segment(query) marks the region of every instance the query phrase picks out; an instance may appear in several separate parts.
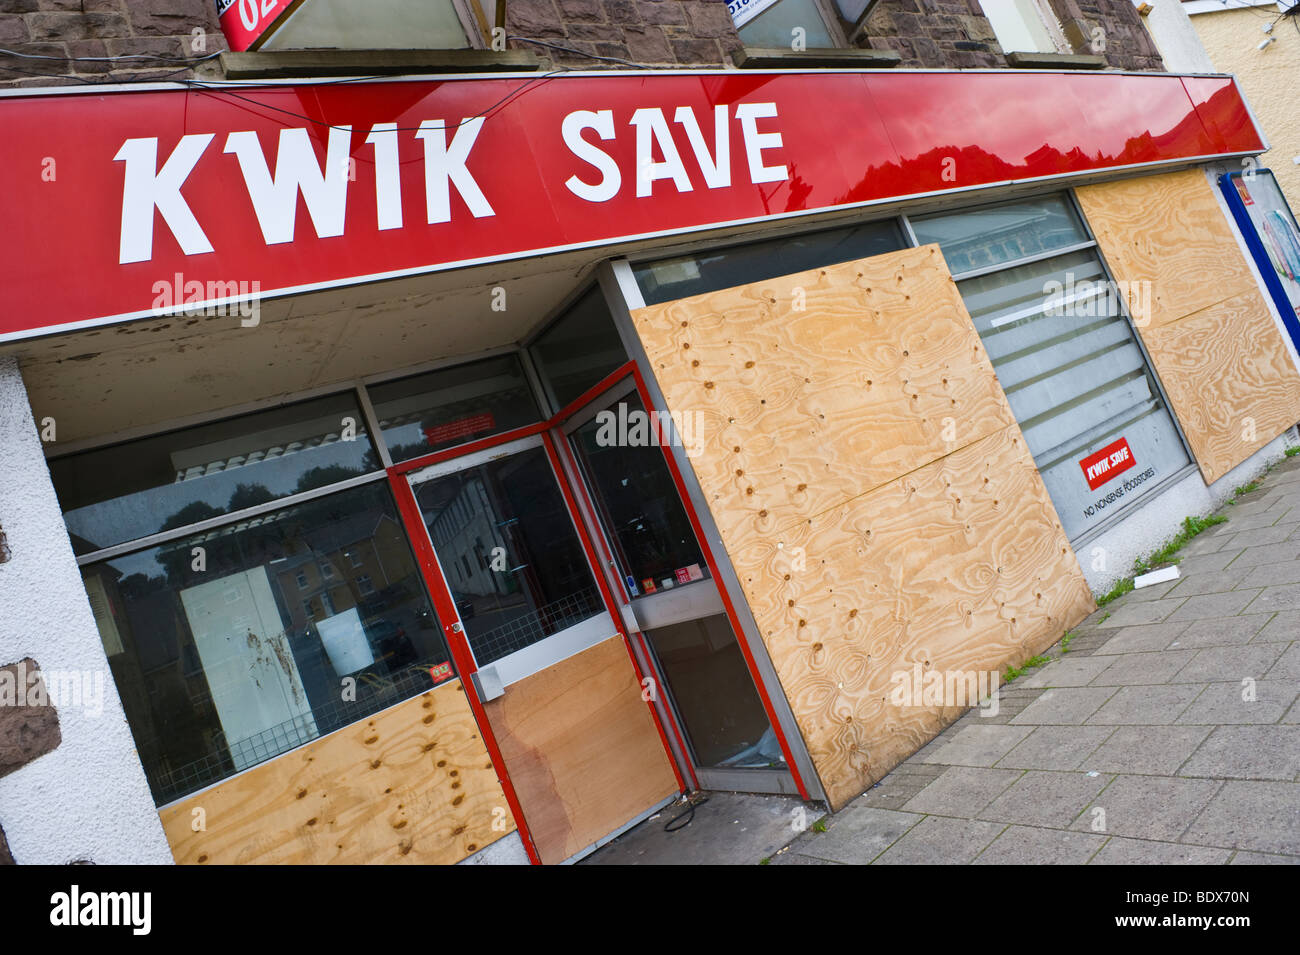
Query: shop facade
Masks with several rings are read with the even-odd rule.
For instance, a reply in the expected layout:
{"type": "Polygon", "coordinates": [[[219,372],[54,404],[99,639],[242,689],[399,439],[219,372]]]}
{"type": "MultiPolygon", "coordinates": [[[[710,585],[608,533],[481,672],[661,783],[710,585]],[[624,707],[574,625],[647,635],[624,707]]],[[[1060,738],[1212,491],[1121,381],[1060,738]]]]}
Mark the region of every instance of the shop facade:
{"type": "Polygon", "coordinates": [[[686,71],[203,86],[5,95],[14,169],[57,169],[16,213],[0,340],[10,477],[0,595],[17,663],[104,685],[97,708],[70,693],[56,706],[63,742],[5,781],[2,824],[16,849],[74,844],[74,821],[103,857],[191,863],[573,861],[693,788],[787,793],[841,808],[979,699],[897,700],[898,674],[992,675],[1050,646],[1096,606],[1091,595],[1277,455],[1300,414],[1296,350],[1213,183],[1267,146],[1231,78],[1147,74],[686,71]],[[103,789],[73,776],[85,764],[110,781],[116,812],[105,819],[103,789]],[[63,255],[49,254],[57,223],[82,224],[63,255]]]}

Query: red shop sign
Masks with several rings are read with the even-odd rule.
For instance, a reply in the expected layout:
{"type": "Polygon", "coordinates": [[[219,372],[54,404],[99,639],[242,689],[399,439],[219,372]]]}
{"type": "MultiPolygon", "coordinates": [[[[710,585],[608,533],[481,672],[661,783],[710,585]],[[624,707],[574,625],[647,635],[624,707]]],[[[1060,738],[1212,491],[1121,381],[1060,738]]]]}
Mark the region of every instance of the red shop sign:
{"type": "Polygon", "coordinates": [[[287,9],[293,5],[294,0],[217,0],[219,21],[230,49],[236,52],[247,51],[287,9]]]}
{"type": "Polygon", "coordinates": [[[1095,490],[1100,486],[1136,465],[1135,460],[1125,438],[1120,439],[1079,461],[1079,465],[1091,490],[1095,490]]]}
{"type": "Polygon", "coordinates": [[[1263,143],[1232,78],[1154,74],[673,71],[653,74],[615,73],[104,90],[0,95],[0,166],[5,222],[0,269],[0,341],[180,311],[255,295],[272,296],[736,223],[763,221],[1001,183],[1067,176],[1105,169],[1257,153],[1263,143]]]}

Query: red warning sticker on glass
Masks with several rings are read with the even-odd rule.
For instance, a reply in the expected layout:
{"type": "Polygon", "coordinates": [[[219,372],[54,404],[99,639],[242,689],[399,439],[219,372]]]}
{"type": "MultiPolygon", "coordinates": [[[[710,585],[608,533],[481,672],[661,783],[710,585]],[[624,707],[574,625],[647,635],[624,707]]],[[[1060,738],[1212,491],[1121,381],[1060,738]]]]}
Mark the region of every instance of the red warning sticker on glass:
{"type": "Polygon", "coordinates": [[[1126,439],[1122,438],[1079,461],[1089,487],[1093,490],[1127,470],[1133,467],[1136,463],[1126,439]]]}
{"type": "Polygon", "coordinates": [[[444,662],[437,665],[430,667],[430,674],[434,682],[438,683],[450,678],[453,676],[452,667],[450,662],[444,662]]]}

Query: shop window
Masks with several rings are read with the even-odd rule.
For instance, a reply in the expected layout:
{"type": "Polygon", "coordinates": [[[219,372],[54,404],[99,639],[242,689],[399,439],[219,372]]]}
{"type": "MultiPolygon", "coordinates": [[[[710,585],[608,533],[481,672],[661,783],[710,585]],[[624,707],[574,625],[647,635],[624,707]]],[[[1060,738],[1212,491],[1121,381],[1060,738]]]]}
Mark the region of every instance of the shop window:
{"type": "Polygon", "coordinates": [[[301,0],[271,27],[259,50],[312,49],[460,49],[486,46],[483,37],[484,29],[494,16],[495,4],[488,0],[479,5],[477,0],[368,0],[364,4],[352,0],[301,0]],[[485,18],[482,12],[484,5],[489,9],[485,18]]]}
{"type": "Polygon", "coordinates": [[[600,289],[595,285],[536,339],[530,350],[546,388],[557,410],[577,398],[629,360],[600,289]]]}
{"type": "Polygon", "coordinates": [[[1120,288],[1112,283],[1074,208],[1065,197],[1052,197],[915,220],[911,224],[920,243],[938,242],[1069,537],[1074,540],[1187,466],[1191,462],[1124,310],[1143,308],[1144,290],[1120,288]]]}
{"type": "Polygon", "coordinates": [[[429,668],[450,658],[386,483],[372,482],[132,553],[82,567],[88,591],[105,593],[105,612],[97,618],[103,638],[123,648],[109,657],[112,673],[156,802],[167,803],[431,688],[429,668]],[[303,567],[334,559],[359,542],[384,552],[383,569],[352,597],[344,587],[317,603],[297,596],[303,567]],[[191,553],[201,545],[207,558],[198,570],[191,553]]]}
{"type": "Polygon", "coordinates": [[[646,304],[651,305],[811,269],[903,249],[907,244],[898,222],[893,219],[856,226],[770,240],[692,255],[634,265],[633,272],[646,304]]]}
{"type": "Polygon", "coordinates": [[[737,27],[737,33],[747,47],[774,49],[792,49],[798,41],[805,48],[833,48],[841,45],[836,15],[832,7],[821,0],[729,0],[728,6],[737,27]]]}
{"type": "Polygon", "coordinates": [[[1070,51],[1058,21],[1044,0],[980,0],[980,5],[993,30],[1004,53],[1021,52],[1053,53],[1070,51]]]}
{"type": "Polygon", "coordinates": [[[380,465],[353,394],[345,393],[57,458],[48,463],[75,553],[81,555],[256,506],[375,471],[380,465]]]}
{"type": "Polygon", "coordinates": [[[537,422],[542,418],[517,356],[511,355],[443,369],[367,388],[378,417],[380,432],[395,463],[537,422]]]}
{"type": "MultiPolygon", "coordinates": [[[[619,569],[632,596],[642,596],[709,576],[707,565],[659,446],[652,444],[637,445],[604,439],[607,426],[599,415],[576,431],[571,440],[586,475],[596,492],[593,496],[604,513],[604,525],[612,535],[619,569]]],[[[634,392],[610,409],[617,420],[643,421],[644,405],[634,392]]]]}

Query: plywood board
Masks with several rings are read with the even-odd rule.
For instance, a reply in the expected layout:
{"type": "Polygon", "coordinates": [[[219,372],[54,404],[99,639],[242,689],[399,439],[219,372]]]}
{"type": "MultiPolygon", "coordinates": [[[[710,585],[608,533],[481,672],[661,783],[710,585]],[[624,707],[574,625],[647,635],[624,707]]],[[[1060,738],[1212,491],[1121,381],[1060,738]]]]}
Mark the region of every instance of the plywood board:
{"type": "Polygon", "coordinates": [[[712,510],[727,522],[730,535],[768,535],[784,519],[812,516],[1014,423],[988,359],[936,245],[928,245],[639,309],[632,315],[669,406],[689,419],[692,445],[709,451],[691,458],[712,510]]]}
{"type": "Polygon", "coordinates": [[[1135,323],[1206,482],[1213,483],[1300,419],[1300,377],[1276,322],[1202,170],[1192,170],[1078,188],[1078,199],[1116,280],[1151,298],[1149,321],[1135,313],[1135,323]]]}
{"type": "Polygon", "coordinates": [[[177,863],[253,864],[388,863],[452,864],[514,830],[515,825],[459,680],[447,683],[250,770],[159,812],[177,863]],[[198,819],[205,828],[195,832],[198,819]]]}
{"type": "Polygon", "coordinates": [[[821,781],[836,809],[861,792],[958,715],[960,705],[898,705],[888,698],[895,674],[918,664],[924,673],[998,671],[1046,648],[1094,608],[1091,594],[965,307],[935,246],[926,246],[640,310],[633,317],[671,411],[679,415],[703,409],[692,463],[821,781]]]}
{"type": "MultiPolygon", "coordinates": [[[[1151,304],[1148,324],[1152,327],[1166,325],[1223,300],[1256,289],[1254,280],[1202,169],[1127,179],[1077,188],[1078,201],[1116,280],[1149,282],[1151,304]]],[[[1144,316],[1134,313],[1134,320],[1140,322],[1144,316]]]]}
{"type": "Polygon", "coordinates": [[[547,865],[563,861],[678,791],[679,787],[622,637],[617,635],[506,688],[504,695],[484,705],[539,856],[547,865]]]}
{"type": "Polygon", "coordinates": [[[960,705],[899,705],[889,697],[898,673],[909,674],[918,663],[923,674],[993,674],[1045,650],[1096,606],[1018,429],[1013,425],[777,535],[730,553],[832,806],[840,807],[932,737],[965,708],[960,705]]]}
{"type": "Polygon", "coordinates": [[[1207,483],[1214,482],[1300,419],[1300,378],[1280,336],[1257,291],[1233,297],[1169,325],[1144,331],[1145,342],[1207,483]]]}

